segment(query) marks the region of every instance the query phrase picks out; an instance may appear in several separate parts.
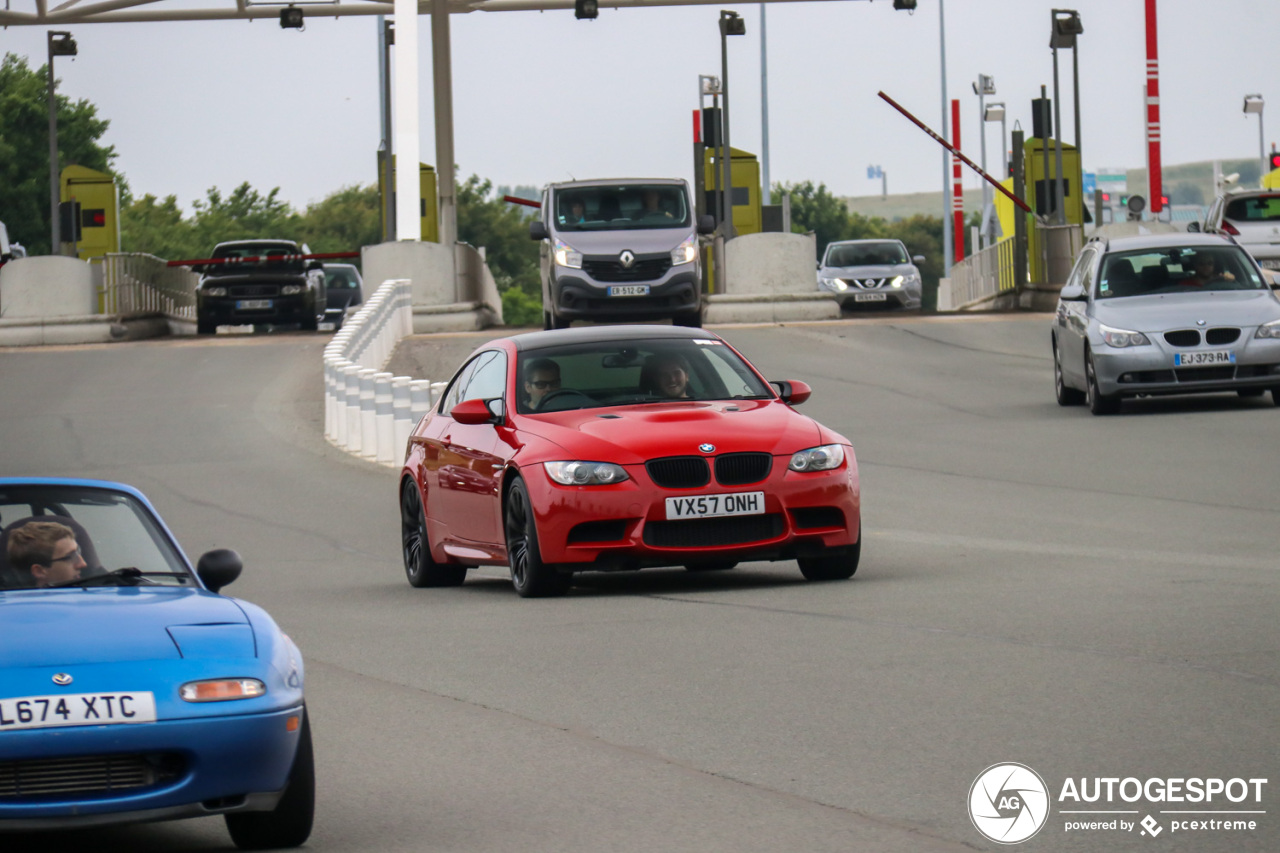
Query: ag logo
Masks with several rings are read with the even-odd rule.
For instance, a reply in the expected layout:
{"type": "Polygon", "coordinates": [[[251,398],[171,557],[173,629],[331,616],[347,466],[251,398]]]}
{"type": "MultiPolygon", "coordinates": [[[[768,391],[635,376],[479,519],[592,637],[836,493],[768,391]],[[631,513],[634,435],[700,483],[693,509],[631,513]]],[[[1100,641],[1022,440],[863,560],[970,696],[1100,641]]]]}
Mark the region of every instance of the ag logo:
{"type": "Polygon", "coordinates": [[[1000,763],[987,768],[974,781],[969,794],[968,808],[971,820],[978,831],[992,841],[1003,844],[1016,844],[1033,837],[1045,824],[1049,811],[1049,795],[1043,779],[1031,768],[1017,763],[1000,763]]]}

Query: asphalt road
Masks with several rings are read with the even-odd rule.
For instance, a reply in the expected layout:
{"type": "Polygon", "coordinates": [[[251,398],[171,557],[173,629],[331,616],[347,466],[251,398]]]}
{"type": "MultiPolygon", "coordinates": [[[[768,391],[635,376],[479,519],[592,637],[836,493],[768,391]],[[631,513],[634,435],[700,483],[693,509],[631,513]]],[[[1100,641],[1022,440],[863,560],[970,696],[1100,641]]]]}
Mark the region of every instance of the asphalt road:
{"type": "MultiPolygon", "coordinates": [[[[860,572],[848,583],[806,584],[793,563],[743,565],[734,571],[692,574],[677,570],[583,577],[565,599],[519,600],[501,569],[478,569],[460,589],[414,590],[402,579],[394,471],[343,455],[322,438],[321,337],[295,334],[0,351],[0,472],[6,475],[78,475],[125,480],[149,494],[192,558],[212,547],[236,547],[247,570],[228,592],[265,605],[304,651],[320,778],[313,851],[695,851],[699,853],[999,850],[972,825],[966,805],[973,780],[992,763],[1023,762],[1045,778],[1053,805],[1040,835],[1014,849],[1033,851],[1272,851],[1280,849],[1280,641],[1277,567],[1280,542],[1280,412],[1267,397],[1248,401],[1229,395],[1141,401],[1112,418],[1055,405],[1045,315],[933,319],[911,317],[718,330],[773,378],[803,378],[815,391],[802,410],[852,438],[861,468],[865,537],[860,572]],[[1266,778],[1261,803],[1059,803],[1065,779],[1266,778]],[[1253,810],[1254,832],[1174,831],[1169,820],[1232,817],[1161,814],[1170,810],[1253,810]],[[1067,820],[1140,820],[1150,813],[1162,831],[1064,830],[1067,820]],[[1083,817],[1063,810],[1106,808],[1127,814],[1083,817]]],[[[219,818],[3,841],[6,850],[229,850],[219,818]]],[[[443,370],[487,335],[414,339],[395,358],[422,371],[443,370]]]]}

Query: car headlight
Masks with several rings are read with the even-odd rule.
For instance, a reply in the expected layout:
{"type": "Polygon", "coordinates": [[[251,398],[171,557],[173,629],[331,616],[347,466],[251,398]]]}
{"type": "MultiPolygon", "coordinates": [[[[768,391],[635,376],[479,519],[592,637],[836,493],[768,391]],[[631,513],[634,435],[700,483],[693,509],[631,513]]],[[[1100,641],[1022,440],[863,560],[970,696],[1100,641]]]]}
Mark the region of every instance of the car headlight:
{"type": "Polygon", "coordinates": [[[1280,320],[1276,320],[1265,324],[1259,327],[1255,334],[1255,338],[1267,338],[1280,339],[1280,320]]]}
{"type": "Polygon", "coordinates": [[[203,290],[204,295],[211,297],[225,297],[227,294],[227,289],[224,287],[210,287],[203,290]]]}
{"type": "Polygon", "coordinates": [[[297,285],[284,285],[281,289],[281,294],[285,296],[296,295],[303,291],[303,286],[297,285]]]}
{"type": "Polygon", "coordinates": [[[819,283],[821,288],[838,292],[846,290],[848,286],[844,280],[837,278],[820,278],[819,283]]]}
{"type": "Polygon", "coordinates": [[[683,242],[671,252],[672,265],[678,265],[695,262],[698,256],[698,251],[696,239],[692,235],[683,242]]]}
{"type": "Polygon", "coordinates": [[[566,243],[556,238],[554,245],[554,261],[557,265],[581,270],[583,258],[582,254],[574,249],[566,243]]]}
{"type": "Polygon", "coordinates": [[[563,485],[604,485],[616,483],[629,479],[629,474],[620,466],[612,463],[576,461],[565,461],[545,462],[544,466],[549,476],[556,482],[563,485]]]}
{"type": "Polygon", "coordinates": [[[223,679],[189,682],[181,686],[179,693],[182,699],[189,702],[214,702],[244,699],[257,697],[266,694],[265,684],[258,679],[244,678],[242,679],[223,679]]]}
{"type": "Polygon", "coordinates": [[[811,448],[794,453],[789,461],[788,468],[793,471],[801,472],[820,471],[830,470],[838,467],[844,462],[844,454],[843,445],[833,444],[811,448]]]}
{"type": "Polygon", "coordinates": [[[1122,330],[1100,325],[1100,329],[1104,342],[1108,345],[1115,348],[1123,348],[1146,345],[1150,343],[1146,336],[1141,332],[1122,330]]]}
{"type": "Polygon", "coordinates": [[[893,284],[894,287],[902,286],[903,287],[909,287],[918,286],[922,283],[919,274],[907,274],[909,275],[899,277],[901,281],[900,284],[893,284]]]}

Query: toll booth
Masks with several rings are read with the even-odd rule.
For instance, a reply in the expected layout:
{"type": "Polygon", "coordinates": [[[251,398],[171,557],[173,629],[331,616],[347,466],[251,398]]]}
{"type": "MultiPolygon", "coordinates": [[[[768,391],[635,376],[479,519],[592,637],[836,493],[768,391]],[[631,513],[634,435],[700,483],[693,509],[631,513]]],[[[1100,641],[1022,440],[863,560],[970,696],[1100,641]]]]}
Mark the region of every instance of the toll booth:
{"type": "MultiPolygon", "coordinates": [[[[419,163],[420,187],[421,239],[425,242],[439,242],[437,184],[435,169],[431,165],[419,163]]],[[[390,169],[384,165],[385,153],[378,151],[379,197],[379,208],[381,232],[386,235],[388,231],[386,220],[388,183],[392,188],[391,193],[391,207],[394,212],[395,198],[395,156],[391,157],[390,169]]]]}
{"type": "MultiPolygon", "coordinates": [[[[756,155],[730,146],[730,177],[732,188],[732,220],[736,234],[760,233],[763,229],[760,165],[756,155]]],[[[722,174],[713,148],[704,146],[700,190],[700,209],[716,218],[718,226],[718,197],[722,174]]]]}
{"type": "Polygon", "coordinates": [[[60,196],[63,220],[60,231],[63,244],[68,247],[74,244],[75,255],[85,261],[120,251],[120,222],[118,188],[112,175],[77,165],[69,165],[60,171],[60,196]]]}
{"type": "MultiPolygon", "coordinates": [[[[1056,224],[1057,198],[1057,140],[1032,137],[1024,143],[1024,166],[1026,173],[1027,200],[1032,203],[1034,212],[1049,224],[1056,224]]],[[[1063,197],[1062,202],[1066,224],[1083,226],[1085,211],[1081,162],[1077,148],[1064,142],[1061,146],[1062,154],[1063,197]]],[[[1031,281],[1045,281],[1045,247],[1041,245],[1039,228],[1028,228],[1028,261],[1031,281]]]]}

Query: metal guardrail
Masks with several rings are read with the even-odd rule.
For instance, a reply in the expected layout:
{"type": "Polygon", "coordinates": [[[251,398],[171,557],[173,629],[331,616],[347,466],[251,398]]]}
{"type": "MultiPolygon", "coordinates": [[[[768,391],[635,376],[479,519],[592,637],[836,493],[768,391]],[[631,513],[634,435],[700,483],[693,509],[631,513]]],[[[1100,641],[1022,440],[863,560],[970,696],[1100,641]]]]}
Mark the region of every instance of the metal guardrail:
{"type": "Polygon", "coordinates": [[[951,302],[954,311],[980,307],[996,301],[1002,295],[1016,295],[1026,288],[1042,290],[1064,283],[1076,257],[1084,244],[1083,229],[1078,225],[1036,225],[1032,243],[1036,256],[1028,259],[1030,281],[1020,284],[1016,279],[1016,240],[1009,237],[953,265],[951,275],[951,302]]]}
{"type": "Polygon", "coordinates": [[[102,265],[103,277],[99,297],[102,314],[117,315],[124,319],[158,314],[170,318],[194,322],[196,318],[195,291],[200,277],[188,269],[181,267],[169,267],[166,261],[153,255],[138,253],[105,254],[102,265]]]}

